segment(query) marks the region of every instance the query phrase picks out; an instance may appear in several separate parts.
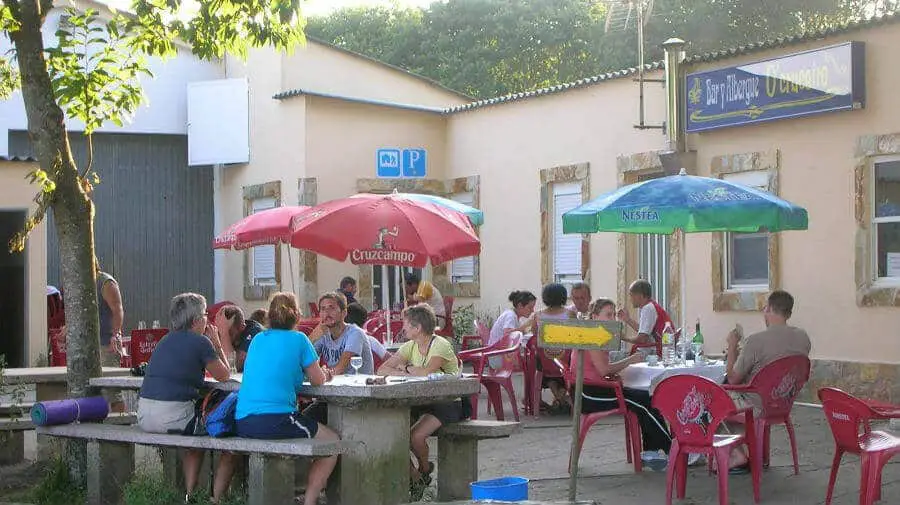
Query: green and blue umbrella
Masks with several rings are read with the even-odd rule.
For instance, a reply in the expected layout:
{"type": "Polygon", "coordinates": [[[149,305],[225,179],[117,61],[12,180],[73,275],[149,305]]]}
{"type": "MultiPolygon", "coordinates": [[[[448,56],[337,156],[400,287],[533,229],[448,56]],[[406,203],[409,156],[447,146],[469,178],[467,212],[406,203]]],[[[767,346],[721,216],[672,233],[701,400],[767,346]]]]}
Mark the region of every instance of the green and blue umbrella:
{"type": "Polygon", "coordinates": [[[808,215],[805,209],[765,192],[721,179],[686,175],[682,174],[654,179],[623,187],[599,197],[568,212],[563,215],[563,233],[584,233],[607,232],[671,234],[678,230],[688,233],[703,232],[745,232],[803,230],[808,228],[808,215]]]}
{"type": "Polygon", "coordinates": [[[481,226],[484,222],[484,215],[482,211],[468,205],[449,199],[437,196],[427,194],[409,193],[395,193],[395,197],[403,198],[415,201],[432,203],[461,213],[467,216],[472,225],[475,227],[481,226]]]}
{"type": "MultiPolygon", "coordinates": [[[[562,218],[563,233],[579,233],[614,232],[644,234],[661,234],[711,232],[777,232],[789,230],[806,230],[808,226],[808,213],[805,209],[765,192],[721,179],[686,175],[683,168],[679,175],[657,178],[622,187],[584,204],[564,214],[562,218]]],[[[686,325],[686,243],[682,238],[680,274],[681,278],[682,325],[686,325]]]]}

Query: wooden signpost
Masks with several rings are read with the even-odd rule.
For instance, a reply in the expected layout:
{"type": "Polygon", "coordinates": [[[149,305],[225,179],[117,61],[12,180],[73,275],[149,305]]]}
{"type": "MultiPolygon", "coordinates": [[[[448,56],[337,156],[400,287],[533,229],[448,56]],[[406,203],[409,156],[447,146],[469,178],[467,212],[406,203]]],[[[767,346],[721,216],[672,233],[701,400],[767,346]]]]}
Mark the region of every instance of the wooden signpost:
{"type": "Polygon", "coordinates": [[[576,361],[576,378],[574,396],[571,456],[572,466],[570,470],[569,501],[575,502],[577,493],[577,477],[580,448],[578,443],[580,427],[584,373],[584,350],[616,351],[620,349],[623,324],[617,321],[601,321],[572,319],[547,321],[539,325],[538,344],[541,348],[564,350],[572,350],[576,361]]]}

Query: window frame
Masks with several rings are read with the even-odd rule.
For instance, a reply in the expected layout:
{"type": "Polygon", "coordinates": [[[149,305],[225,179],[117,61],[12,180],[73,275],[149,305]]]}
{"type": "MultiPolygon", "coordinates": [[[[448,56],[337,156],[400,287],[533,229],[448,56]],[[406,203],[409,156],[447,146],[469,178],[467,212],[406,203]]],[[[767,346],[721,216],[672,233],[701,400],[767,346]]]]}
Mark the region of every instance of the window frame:
{"type": "MultiPolygon", "coordinates": [[[[768,249],[768,243],[771,238],[769,232],[739,233],[743,236],[753,236],[758,239],[765,238],[767,246],[766,267],[766,275],[765,282],[746,283],[736,284],[733,278],[734,262],[732,258],[734,250],[734,242],[735,232],[725,232],[723,244],[724,249],[722,257],[723,263],[723,278],[725,291],[736,292],[747,292],[766,291],[770,289],[770,271],[773,265],[769,264],[768,249]]],[[[722,174],[722,179],[726,181],[735,182],[770,193],[773,191],[769,171],[765,169],[758,169],[722,174]],[[765,187],[758,184],[746,184],[739,179],[755,178],[760,177],[765,178],[765,187]]]]}
{"type": "MultiPolygon", "coordinates": [[[[247,281],[250,285],[259,286],[278,286],[278,277],[276,273],[278,266],[278,245],[262,245],[250,248],[250,256],[248,268],[249,277],[247,281]],[[261,247],[272,251],[272,267],[273,269],[271,277],[259,278],[256,274],[256,256],[261,247]]],[[[249,202],[251,215],[263,211],[276,208],[280,206],[279,199],[273,196],[262,196],[262,197],[251,199],[249,202]],[[267,200],[271,201],[271,207],[256,208],[256,203],[263,200],[267,200]]]]}
{"type": "Polygon", "coordinates": [[[871,158],[868,169],[870,178],[869,185],[869,196],[867,204],[869,205],[871,232],[869,241],[870,251],[871,270],[869,276],[873,287],[900,287],[900,276],[894,277],[880,277],[878,271],[878,225],[890,223],[900,223],[900,216],[877,217],[877,206],[876,191],[877,183],[876,168],[878,164],[887,163],[900,162],[900,155],[896,154],[876,156],[871,158]]]}
{"type": "MultiPolygon", "coordinates": [[[[452,284],[471,283],[477,282],[477,266],[478,256],[468,256],[470,257],[459,258],[451,261],[448,270],[448,276],[452,284]],[[471,274],[466,276],[459,276],[455,275],[454,267],[462,260],[468,260],[470,263],[471,274]]],[[[476,197],[475,191],[466,191],[452,194],[448,196],[449,199],[468,206],[475,207],[476,197]],[[465,196],[467,198],[460,199],[461,196],[465,196]]]]}
{"type": "Polygon", "coordinates": [[[578,240],[578,260],[579,265],[578,272],[566,273],[559,273],[557,269],[557,234],[558,230],[556,217],[557,213],[557,197],[564,196],[578,196],[580,201],[579,205],[584,203],[583,181],[569,181],[567,182],[553,182],[551,189],[551,210],[553,218],[551,225],[552,248],[551,249],[551,267],[553,282],[569,286],[577,282],[581,282],[584,280],[581,266],[584,260],[581,245],[582,239],[581,235],[572,235],[572,241],[578,240]]]}

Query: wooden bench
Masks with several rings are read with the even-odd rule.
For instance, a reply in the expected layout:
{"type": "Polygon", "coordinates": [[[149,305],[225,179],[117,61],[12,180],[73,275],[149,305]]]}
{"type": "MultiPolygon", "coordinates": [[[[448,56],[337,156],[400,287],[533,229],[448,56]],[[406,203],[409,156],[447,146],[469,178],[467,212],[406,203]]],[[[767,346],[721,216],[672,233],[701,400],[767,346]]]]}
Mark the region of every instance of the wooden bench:
{"type": "MultiPolygon", "coordinates": [[[[24,432],[36,429],[31,419],[29,410],[25,410],[22,414],[14,417],[0,417],[0,466],[17,464],[23,462],[25,453],[24,448],[25,441],[24,432]]],[[[111,414],[104,423],[113,424],[122,424],[127,425],[136,423],[136,414],[111,414]]]]}
{"type": "Polygon", "coordinates": [[[36,428],[39,435],[88,440],[87,501],[88,505],[101,505],[119,503],[122,497],[122,487],[131,479],[134,472],[134,445],[143,445],[170,448],[210,450],[249,454],[248,505],[289,504],[294,502],[295,465],[291,458],[332,456],[344,453],[354,444],[341,441],[325,441],[312,439],[260,440],[240,438],[219,438],[145,433],[136,426],[121,426],[105,424],[85,423],[36,428]]]}
{"type": "Polygon", "coordinates": [[[444,426],[437,432],[438,446],[438,481],[437,488],[439,501],[463,500],[471,496],[469,484],[478,480],[478,440],[506,438],[522,432],[522,425],[518,422],[483,420],[469,420],[444,426]]]}

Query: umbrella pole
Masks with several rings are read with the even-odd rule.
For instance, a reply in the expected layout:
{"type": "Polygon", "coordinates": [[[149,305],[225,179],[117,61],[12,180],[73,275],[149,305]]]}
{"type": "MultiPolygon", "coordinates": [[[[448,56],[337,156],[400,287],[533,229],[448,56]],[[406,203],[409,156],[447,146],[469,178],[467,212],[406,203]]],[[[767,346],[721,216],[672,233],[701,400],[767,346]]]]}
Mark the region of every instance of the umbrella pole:
{"type": "Polygon", "coordinates": [[[293,294],[300,295],[296,292],[295,281],[295,277],[292,259],[291,247],[289,245],[287,248],[287,252],[289,264],[289,269],[291,281],[291,289],[293,294]]]}
{"type": "MultiPolygon", "coordinates": [[[[680,251],[680,266],[679,270],[681,299],[681,320],[682,332],[681,336],[683,344],[687,343],[688,334],[687,317],[687,278],[686,271],[687,267],[686,240],[686,235],[683,229],[679,229],[680,239],[681,244],[680,251]]],[[[683,345],[683,350],[688,348],[683,345]]],[[[686,349],[684,353],[686,356],[686,349]]]]}

